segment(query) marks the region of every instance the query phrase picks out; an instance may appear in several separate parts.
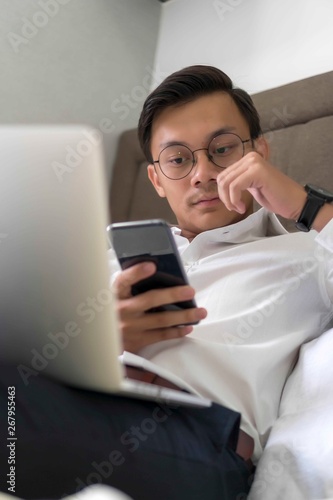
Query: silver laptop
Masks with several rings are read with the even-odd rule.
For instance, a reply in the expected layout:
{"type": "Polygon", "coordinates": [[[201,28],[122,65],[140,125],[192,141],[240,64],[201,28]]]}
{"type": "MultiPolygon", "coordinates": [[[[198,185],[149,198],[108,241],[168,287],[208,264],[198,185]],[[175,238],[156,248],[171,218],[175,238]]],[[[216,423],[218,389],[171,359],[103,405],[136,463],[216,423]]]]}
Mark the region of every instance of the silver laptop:
{"type": "Polygon", "coordinates": [[[209,400],[191,394],[126,379],[119,358],[122,348],[112,292],[109,287],[106,228],[108,223],[107,183],[105,176],[101,134],[96,130],[81,126],[10,126],[0,128],[0,361],[15,363],[24,383],[28,384],[35,377],[43,374],[70,385],[103,392],[128,395],[168,403],[204,407],[212,404],[209,400]]]}

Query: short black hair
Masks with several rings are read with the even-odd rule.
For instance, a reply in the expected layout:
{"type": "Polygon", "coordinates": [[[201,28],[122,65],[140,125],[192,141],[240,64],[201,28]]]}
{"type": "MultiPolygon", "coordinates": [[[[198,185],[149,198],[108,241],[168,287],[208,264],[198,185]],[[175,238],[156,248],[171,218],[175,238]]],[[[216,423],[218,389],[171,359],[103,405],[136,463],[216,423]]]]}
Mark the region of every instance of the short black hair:
{"type": "Polygon", "coordinates": [[[202,96],[216,92],[221,91],[230,95],[248,124],[252,141],[257,138],[262,134],[259,115],[250,96],[246,91],[234,87],[233,83],[229,76],[216,67],[204,65],[194,65],[175,72],[169,76],[154,90],[150,94],[145,100],[138,124],[138,134],[141,147],[150,164],[153,160],[151,153],[151,131],[154,119],[165,109],[169,107],[184,104],[202,96]]]}

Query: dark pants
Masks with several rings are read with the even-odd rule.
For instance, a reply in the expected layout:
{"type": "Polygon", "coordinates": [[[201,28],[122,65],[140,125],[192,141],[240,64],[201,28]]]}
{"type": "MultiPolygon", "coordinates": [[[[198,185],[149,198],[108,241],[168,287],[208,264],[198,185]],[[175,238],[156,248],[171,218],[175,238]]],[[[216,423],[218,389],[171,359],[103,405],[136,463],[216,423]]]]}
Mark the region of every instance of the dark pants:
{"type": "Polygon", "coordinates": [[[239,423],[239,414],[215,404],[211,408],[201,409],[166,406],[156,403],[75,389],[52,382],[41,375],[29,378],[29,384],[25,386],[15,367],[1,367],[0,372],[0,491],[14,494],[27,499],[57,498],[74,493],[90,484],[99,483],[109,484],[125,492],[136,500],[211,500],[215,499],[244,500],[249,489],[250,473],[243,460],[234,452],[239,423]],[[14,406],[10,401],[15,401],[15,422],[8,419],[8,408],[13,412],[14,406]]]}

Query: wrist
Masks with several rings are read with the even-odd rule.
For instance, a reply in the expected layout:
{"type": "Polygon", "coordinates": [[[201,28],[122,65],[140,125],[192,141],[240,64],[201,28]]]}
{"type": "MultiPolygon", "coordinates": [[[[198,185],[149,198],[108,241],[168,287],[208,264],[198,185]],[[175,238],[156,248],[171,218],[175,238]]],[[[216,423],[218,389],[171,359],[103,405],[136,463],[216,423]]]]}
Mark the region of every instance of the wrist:
{"type": "Polygon", "coordinates": [[[319,232],[325,227],[328,222],[333,219],[333,205],[328,203],[325,203],[321,208],[318,213],[313,223],[312,228],[318,232],[319,232]]]}
{"type": "Polygon", "coordinates": [[[292,216],[288,218],[295,221],[299,220],[301,214],[307,201],[307,193],[304,187],[301,187],[301,188],[297,197],[297,201],[295,200],[296,201],[295,206],[296,207],[292,215],[292,216]]]}
{"type": "Polygon", "coordinates": [[[322,188],[309,184],[305,186],[306,198],[304,205],[296,220],[296,228],[306,232],[313,228],[319,232],[333,216],[333,207],[329,205],[333,200],[333,193],[331,193],[322,188]]]}

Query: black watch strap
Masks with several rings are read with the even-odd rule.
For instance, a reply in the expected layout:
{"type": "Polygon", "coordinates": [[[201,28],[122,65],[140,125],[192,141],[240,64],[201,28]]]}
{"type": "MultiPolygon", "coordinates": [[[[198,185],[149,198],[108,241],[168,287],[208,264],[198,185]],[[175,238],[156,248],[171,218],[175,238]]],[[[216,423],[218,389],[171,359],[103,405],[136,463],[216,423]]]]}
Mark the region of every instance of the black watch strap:
{"type": "Polygon", "coordinates": [[[305,204],[299,218],[296,222],[295,226],[299,230],[307,232],[311,229],[313,223],[320,209],[325,203],[325,199],[318,197],[314,193],[309,193],[305,204]]]}

